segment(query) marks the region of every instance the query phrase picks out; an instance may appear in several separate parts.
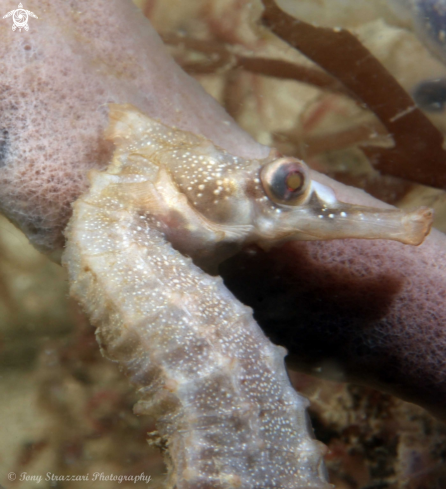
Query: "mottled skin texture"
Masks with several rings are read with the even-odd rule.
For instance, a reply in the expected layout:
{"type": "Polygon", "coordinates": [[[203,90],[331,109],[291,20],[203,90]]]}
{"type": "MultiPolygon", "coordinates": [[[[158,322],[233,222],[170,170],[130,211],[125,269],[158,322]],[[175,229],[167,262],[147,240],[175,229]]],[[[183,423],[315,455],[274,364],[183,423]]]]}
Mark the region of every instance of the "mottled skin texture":
{"type": "Polygon", "coordinates": [[[1,20],[0,29],[0,209],[26,233],[34,245],[47,253],[63,245],[62,232],[71,213],[71,204],[87,185],[86,173],[89,168],[104,168],[110,159],[112,148],[103,141],[102,134],[108,123],[106,104],[111,102],[132,103],[153,116],[161,118],[167,123],[211,137],[220,145],[237,153],[258,156],[268,152],[263,147],[254,145],[249,135],[234,128],[235,124],[214,100],[206,95],[199,85],[179,68],[167,54],[159,38],[141,12],[130,1],[88,0],[58,1],[29,1],[26,6],[39,17],[28,32],[12,32],[9,20],[1,20]]]}
{"type": "Polygon", "coordinates": [[[358,207],[337,202],[329,188],[311,181],[308,167],[297,159],[278,156],[274,151],[264,160],[237,158],[202,137],[161,124],[128,105],[110,105],[110,125],[106,135],[116,146],[112,162],[105,172],[91,172],[91,188],[74,203],[74,213],[65,233],[67,240],[63,261],[69,272],[71,291],[97,328],[97,336],[105,355],[116,362],[138,388],[140,398],[135,412],[153,416],[168,450],[169,488],[274,488],[304,489],[328,487],[321,466],[322,447],[313,440],[305,420],[305,401],[292,390],[283,362],[284,351],[269,342],[252,317],[252,313],[225,288],[221,280],[204,273],[215,269],[225,256],[250,243],[257,243],[265,248],[290,239],[311,240],[334,236],[384,236],[415,243],[423,239],[430,226],[429,211],[407,213],[399,210],[358,207]]]}
{"type": "MultiPolygon", "coordinates": [[[[34,244],[48,251],[60,250],[63,240],[62,232],[71,212],[71,203],[87,186],[86,173],[89,168],[104,167],[112,149],[103,140],[102,133],[107,123],[107,109],[103,104],[111,101],[132,103],[149,114],[166,122],[202,134],[236,154],[251,156],[266,156],[267,151],[230,122],[215,102],[173,64],[148,24],[130,3],[96,0],[92,2],[31,1],[25,6],[39,16],[28,33],[14,34],[7,23],[0,24],[2,67],[0,78],[1,147],[0,202],[1,209],[24,230],[34,244]]],[[[446,392],[444,366],[446,348],[444,299],[446,292],[444,234],[434,233],[422,246],[415,248],[385,241],[342,241],[287,244],[285,255],[280,248],[254,259],[243,258],[244,271],[227,265],[223,274],[245,280],[244,297],[259,307],[259,320],[266,328],[267,334],[281,336],[280,341],[296,354],[305,354],[298,362],[310,368],[325,358],[336,359],[346,378],[358,378],[383,384],[389,390],[408,397],[440,414],[444,409],[446,392]],[[281,305],[282,314],[273,322],[258,301],[258,285],[250,280],[258,266],[263,266],[262,282],[266,288],[272,277],[285,285],[263,302],[275,300],[281,305]],[[300,317],[294,338],[296,314],[300,317]],[[307,357],[310,350],[318,361],[307,357]]],[[[361,192],[330,181],[340,200],[369,205],[375,200],[361,192]]]]}
{"type": "Polygon", "coordinates": [[[263,207],[267,214],[272,205],[258,186],[258,199],[246,198],[244,180],[257,180],[259,162],[234,157],[195,135],[172,129],[144,116],[128,105],[111,107],[111,127],[108,133],[117,146],[112,163],[106,172],[92,172],[90,190],[75,202],[73,216],[66,231],[67,245],[62,261],[69,271],[71,293],[79,301],[97,329],[96,333],[104,355],[116,362],[137,387],[139,400],[135,412],[155,417],[158,434],[165,444],[169,474],[166,487],[181,489],[265,488],[300,489],[329,489],[322,463],[323,445],[313,439],[306,418],[307,401],[295,392],[288,378],[283,360],[285,350],[270,343],[252,317],[252,311],[234,298],[218,277],[209,276],[193,264],[191,258],[202,258],[202,247],[212,256],[220,243],[242,241],[251,234],[260,233],[259,219],[247,212],[250,224],[243,227],[241,209],[263,207]],[[222,206],[213,205],[216,187],[222,206]]]}

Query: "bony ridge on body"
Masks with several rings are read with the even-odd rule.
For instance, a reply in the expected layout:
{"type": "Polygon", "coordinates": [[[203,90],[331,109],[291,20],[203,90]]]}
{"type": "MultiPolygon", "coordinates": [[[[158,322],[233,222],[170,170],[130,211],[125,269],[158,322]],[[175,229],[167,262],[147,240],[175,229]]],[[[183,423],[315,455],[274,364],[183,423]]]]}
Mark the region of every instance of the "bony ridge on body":
{"type": "Polygon", "coordinates": [[[312,438],[306,418],[307,401],[293,390],[283,363],[285,350],[270,343],[252,317],[252,311],[234,298],[219,278],[205,272],[216,273],[218,263],[251,242],[267,248],[290,239],[330,239],[343,237],[388,238],[410,243],[420,243],[430,228],[432,214],[426,209],[409,213],[392,209],[372,209],[339,203],[330,188],[311,180],[306,165],[298,159],[279,156],[273,150],[267,160],[250,160],[230,155],[202,137],[160,124],[128,105],[111,105],[108,136],[117,146],[108,170],[91,174],[91,187],[74,205],[74,213],[66,231],[67,245],[63,260],[70,274],[71,293],[80,301],[96,328],[103,353],[120,367],[138,387],[139,401],[135,411],[155,417],[160,438],[166,440],[170,485],[179,489],[236,487],[249,489],[255,487],[300,489],[332,487],[327,483],[322,460],[324,446],[312,438]]]}

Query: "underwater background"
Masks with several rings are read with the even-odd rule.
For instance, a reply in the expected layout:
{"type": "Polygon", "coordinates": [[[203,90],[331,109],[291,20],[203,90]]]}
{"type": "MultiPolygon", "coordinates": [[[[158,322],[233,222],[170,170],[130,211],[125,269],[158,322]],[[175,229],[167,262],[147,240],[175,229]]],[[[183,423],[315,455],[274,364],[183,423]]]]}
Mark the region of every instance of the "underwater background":
{"type": "MultiPolygon", "coordinates": [[[[158,447],[147,447],[146,433],[155,430],[150,421],[133,415],[134,392],[115,366],[101,357],[92,329],[76,304],[68,296],[66,271],[32,248],[25,237],[4,218],[0,219],[0,483],[6,488],[70,488],[90,487],[87,481],[8,480],[7,474],[58,475],[106,474],[151,476],[149,487],[161,487],[165,470],[158,447]]],[[[362,148],[371,146],[387,148],[393,144],[376,115],[362,107],[334,81],[326,78],[315,64],[277,39],[256,27],[253,19],[259,15],[260,3],[253,0],[141,0],[136,2],[168,45],[177,62],[203,85],[247,131],[262,143],[280,148],[281,152],[303,158],[313,168],[350,185],[360,187],[380,199],[404,209],[421,205],[435,208],[435,228],[446,231],[446,200],[444,191],[415,180],[400,167],[398,176],[374,169],[362,148]]],[[[289,372],[296,389],[311,400],[310,414],[316,437],[329,447],[326,460],[331,482],[339,489],[446,489],[446,426],[418,407],[367,387],[325,380],[303,373],[289,372]]],[[[283,0],[278,4],[297,17],[316,26],[346,28],[353,32],[412,97],[442,136],[446,131],[446,8],[443,2],[359,0],[283,0]]],[[[96,489],[117,487],[118,481],[94,481],[96,489]]],[[[121,482],[119,487],[144,487],[146,483],[121,482]]],[[[342,380],[342,372],[332,365],[333,375],[342,380]]]]}

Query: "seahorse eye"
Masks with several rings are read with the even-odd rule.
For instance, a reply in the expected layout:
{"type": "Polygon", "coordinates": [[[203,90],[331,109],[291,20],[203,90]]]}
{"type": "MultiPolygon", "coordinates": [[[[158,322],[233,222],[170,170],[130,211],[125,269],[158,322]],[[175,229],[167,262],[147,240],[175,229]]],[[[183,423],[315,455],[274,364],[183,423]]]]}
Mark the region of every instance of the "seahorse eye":
{"type": "Polygon", "coordinates": [[[310,181],[307,166],[302,161],[289,157],[287,158],[281,158],[272,162],[262,167],[260,174],[261,179],[265,192],[271,200],[277,203],[288,205],[297,205],[302,203],[307,197],[310,186],[310,181]]]}

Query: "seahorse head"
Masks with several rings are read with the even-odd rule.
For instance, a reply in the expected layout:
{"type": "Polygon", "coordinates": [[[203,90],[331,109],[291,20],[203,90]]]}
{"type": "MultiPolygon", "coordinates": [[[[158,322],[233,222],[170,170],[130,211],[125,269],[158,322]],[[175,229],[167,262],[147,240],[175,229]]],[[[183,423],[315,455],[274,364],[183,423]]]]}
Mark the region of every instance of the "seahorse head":
{"type": "Polygon", "coordinates": [[[120,184],[125,183],[126,206],[130,198],[137,212],[148,214],[158,221],[174,247],[202,263],[215,263],[233,253],[243,245],[255,243],[267,248],[288,240],[323,240],[341,238],[391,239],[411,244],[420,244],[429,231],[432,220],[432,212],[424,207],[411,213],[395,209],[377,209],[347,204],[338,201],[333,189],[316,181],[305,162],[292,157],[285,157],[272,150],[265,160],[247,159],[232,155],[201,136],[166,126],[148,117],[130,105],[110,105],[111,124],[107,135],[117,144],[111,171],[120,175],[120,184]]]}

